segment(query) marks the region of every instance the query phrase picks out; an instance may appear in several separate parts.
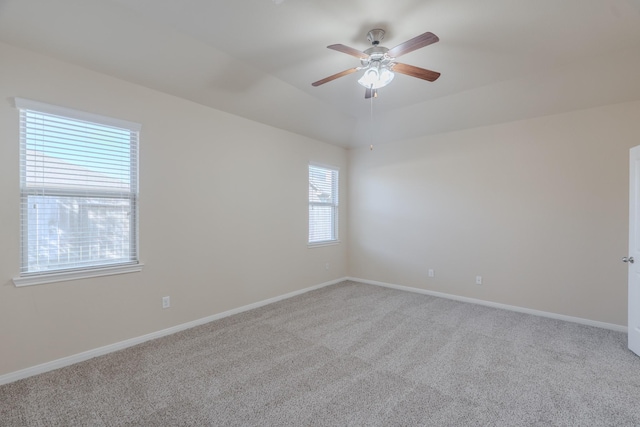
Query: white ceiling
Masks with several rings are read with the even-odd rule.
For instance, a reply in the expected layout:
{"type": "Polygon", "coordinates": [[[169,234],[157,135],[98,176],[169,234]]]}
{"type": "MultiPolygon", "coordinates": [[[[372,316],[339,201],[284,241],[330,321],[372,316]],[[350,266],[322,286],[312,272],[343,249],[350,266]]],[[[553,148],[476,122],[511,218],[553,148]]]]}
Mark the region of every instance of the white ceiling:
{"type": "Polygon", "coordinates": [[[53,56],[98,71],[241,116],[341,146],[354,147],[430,134],[640,99],[640,0],[218,0],[0,0],[0,41],[53,56]],[[325,48],[338,42],[361,50],[371,47],[365,35],[372,28],[384,28],[387,33],[382,45],[390,48],[429,30],[439,36],[441,41],[403,56],[401,62],[442,72],[440,79],[432,83],[399,74],[373,103],[373,134],[370,102],[364,99],[364,90],[357,82],[357,73],[314,88],[312,82],[360,64],[356,58],[325,48]]]}

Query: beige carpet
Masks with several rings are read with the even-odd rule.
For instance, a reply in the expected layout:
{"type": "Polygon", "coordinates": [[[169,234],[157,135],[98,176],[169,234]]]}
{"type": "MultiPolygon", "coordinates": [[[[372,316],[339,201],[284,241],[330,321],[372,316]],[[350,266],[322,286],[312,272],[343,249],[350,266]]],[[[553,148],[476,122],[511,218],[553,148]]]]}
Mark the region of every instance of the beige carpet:
{"type": "Polygon", "coordinates": [[[193,426],[280,425],[301,426],[344,425],[505,426],[532,425],[585,426],[640,426],[640,358],[627,351],[625,334],[602,329],[351,282],[345,282],[102,357],[0,387],[0,426],[193,426]]]}

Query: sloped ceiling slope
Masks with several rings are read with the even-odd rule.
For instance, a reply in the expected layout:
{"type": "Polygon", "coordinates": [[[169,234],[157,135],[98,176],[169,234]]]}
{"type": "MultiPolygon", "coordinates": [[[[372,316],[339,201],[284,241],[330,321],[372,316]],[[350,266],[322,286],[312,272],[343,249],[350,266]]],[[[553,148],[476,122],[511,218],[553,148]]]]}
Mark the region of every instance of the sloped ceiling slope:
{"type": "Polygon", "coordinates": [[[640,99],[640,0],[321,0],[247,0],[237,1],[195,0],[0,0],[0,41],[60,58],[69,62],[273,126],[345,147],[378,144],[401,139],[640,99]],[[399,74],[373,102],[364,99],[364,90],[357,82],[357,73],[314,88],[311,82],[360,64],[356,58],[325,48],[339,42],[363,51],[370,46],[365,34],[375,27],[387,31],[382,44],[390,48],[428,30],[440,36],[440,42],[402,56],[402,62],[442,72],[441,78],[432,83],[399,74]]]}

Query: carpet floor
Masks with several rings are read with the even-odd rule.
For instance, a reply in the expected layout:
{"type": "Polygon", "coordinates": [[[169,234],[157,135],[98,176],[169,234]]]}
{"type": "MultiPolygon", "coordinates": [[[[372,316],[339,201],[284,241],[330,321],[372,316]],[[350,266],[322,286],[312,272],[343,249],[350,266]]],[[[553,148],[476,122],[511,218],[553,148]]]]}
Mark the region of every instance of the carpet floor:
{"type": "Polygon", "coordinates": [[[395,426],[640,426],[640,358],[627,349],[626,334],[583,325],[352,282],[344,282],[152,341],[0,387],[0,426],[395,426]]]}

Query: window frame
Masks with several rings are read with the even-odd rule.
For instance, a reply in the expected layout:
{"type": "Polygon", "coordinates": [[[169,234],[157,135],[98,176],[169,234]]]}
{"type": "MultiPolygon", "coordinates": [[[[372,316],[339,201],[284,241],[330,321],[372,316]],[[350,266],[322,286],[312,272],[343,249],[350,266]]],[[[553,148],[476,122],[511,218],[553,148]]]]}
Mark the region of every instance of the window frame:
{"type": "MultiPolygon", "coordinates": [[[[307,170],[307,174],[309,186],[311,190],[311,168],[323,169],[333,174],[332,185],[332,200],[329,202],[314,202],[308,200],[308,222],[307,244],[309,248],[340,244],[339,233],[339,202],[340,170],[338,167],[329,165],[312,162],[309,162],[307,170]],[[312,226],[311,221],[312,219],[309,213],[312,207],[313,206],[331,206],[331,224],[332,238],[327,240],[315,241],[309,241],[312,226]]],[[[308,199],[310,199],[309,194],[308,199]]]]}
{"type": "MultiPolygon", "coordinates": [[[[20,111],[20,126],[22,126],[23,110],[49,115],[58,116],[71,120],[88,122],[95,125],[119,128],[130,131],[135,138],[131,138],[130,153],[130,170],[132,186],[128,192],[130,203],[131,220],[129,222],[129,261],[120,261],[113,263],[102,263],[98,262],[90,265],[30,272],[26,271],[29,256],[28,239],[28,225],[20,225],[20,242],[21,264],[19,276],[12,278],[16,287],[25,286],[125,273],[141,271],[143,266],[139,257],[139,146],[141,125],[136,123],[21,98],[14,98],[15,107],[20,111]]],[[[28,188],[25,181],[26,167],[24,155],[26,148],[26,139],[21,130],[20,139],[20,214],[21,222],[29,217],[24,210],[27,205],[26,200],[31,196],[41,196],[46,187],[28,188]]],[[[47,194],[67,197],[83,197],[87,198],[105,196],[100,190],[89,191],[85,188],[66,189],[62,191],[52,190],[48,188],[47,194]]]]}

